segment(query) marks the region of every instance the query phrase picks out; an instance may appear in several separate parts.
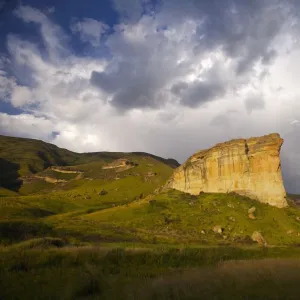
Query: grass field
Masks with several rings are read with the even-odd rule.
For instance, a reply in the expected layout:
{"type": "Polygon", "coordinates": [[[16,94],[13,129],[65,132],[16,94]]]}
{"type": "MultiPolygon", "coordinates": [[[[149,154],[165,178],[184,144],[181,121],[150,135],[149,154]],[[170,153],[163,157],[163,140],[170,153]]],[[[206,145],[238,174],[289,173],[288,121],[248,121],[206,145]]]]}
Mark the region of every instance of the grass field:
{"type": "Polygon", "coordinates": [[[160,244],[171,245],[175,244],[192,245],[217,245],[221,246],[240,245],[250,245],[254,243],[250,238],[255,230],[261,233],[269,245],[285,246],[300,246],[300,210],[295,207],[280,209],[234,194],[202,194],[198,196],[193,196],[172,190],[163,193],[146,195],[145,189],[140,190],[142,183],[134,190],[125,188],[130,185],[130,177],[125,177],[123,192],[115,191],[116,183],[121,190],[120,180],[105,184],[107,194],[99,196],[98,191],[80,195],[80,187],[67,192],[59,192],[41,195],[12,197],[0,197],[0,226],[1,240],[3,244],[9,244],[36,237],[41,237],[45,235],[66,239],[76,244],[83,242],[90,244],[97,244],[105,242],[120,243],[160,244]],[[255,207],[255,219],[250,219],[247,214],[250,207],[255,207]],[[213,231],[214,226],[220,226],[223,232],[219,233],[213,231]],[[145,198],[140,196],[141,192],[145,193],[145,198]]]}
{"type": "Polygon", "coordinates": [[[165,159],[145,153],[110,153],[106,152],[78,154],[40,141],[5,137],[0,137],[3,142],[0,147],[0,299],[166,299],[299,299],[300,289],[300,210],[297,204],[299,195],[289,195],[290,206],[282,209],[270,206],[233,193],[221,194],[202,194],[194,196],[173,190],[166,190],[161,188],[170,176],[178,162],[171,159],[165,159]],[[129,160],[131,167],[106,169],[102,168],[120,158],[129,160]],[[254,232],[259,232],[267,242],[263,245],[258,244],[250,238],[254,232]],[[64,173],[57,171],[67,168],[78,173],[64,173]],[[250,218],[249,209],[253,212],[250,218]],[[49,167],[56,166],[56,170],[49,167]]]}
{"type": "Polygon", "coordinates": [[[300,248],[235,248],[231,247],[201,248],[154,248],[150,249],[142,248],[118,248],[111,250],[105,247],[68,247],[60,239],[44,239],[25,242],[17,245],[2,248],[0,262],[0,296],[4,299],[298,299],[300,288],[298,283],[300,278],[300,248]]]}

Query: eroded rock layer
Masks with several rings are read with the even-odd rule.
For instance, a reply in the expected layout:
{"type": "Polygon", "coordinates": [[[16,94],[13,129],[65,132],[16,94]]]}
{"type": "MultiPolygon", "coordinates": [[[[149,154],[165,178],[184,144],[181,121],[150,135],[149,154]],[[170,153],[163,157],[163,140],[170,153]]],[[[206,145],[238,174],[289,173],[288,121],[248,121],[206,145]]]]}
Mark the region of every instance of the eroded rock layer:
{"type": "Polygon", "coordinates": [[[167,185],[168,187],[192,194],[197,195],[201,192],[220,193],[235,192],[274,206],[281,207],[287,206],[286,195],[282,180],[280,158],[280,150],[283,140],[278,133],[273,133],[265,136],[246,139],[237,139],[218,144],[210,149],[199,151],[192,156],[182,165],[175,170],[167,185]]]}

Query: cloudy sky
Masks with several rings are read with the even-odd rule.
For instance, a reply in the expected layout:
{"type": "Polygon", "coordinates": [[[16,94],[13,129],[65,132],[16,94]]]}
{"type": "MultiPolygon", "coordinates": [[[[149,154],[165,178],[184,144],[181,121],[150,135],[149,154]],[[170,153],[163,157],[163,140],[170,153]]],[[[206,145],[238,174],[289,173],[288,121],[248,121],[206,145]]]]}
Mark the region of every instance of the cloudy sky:
{"type": "Polygon", "coordinates": [[[278,131],[285,140],[281,156],[285,185],[288,191],[300,193],[300,5],[299,1],[255,0],[90,0],[81,1],[61,0],[0,0],[0,134],[41,139],[78,152],[97,151],[145,151],[165,157],[172,157],[182,162],[193,152],[233,138],[258,136],[278,131]]]}

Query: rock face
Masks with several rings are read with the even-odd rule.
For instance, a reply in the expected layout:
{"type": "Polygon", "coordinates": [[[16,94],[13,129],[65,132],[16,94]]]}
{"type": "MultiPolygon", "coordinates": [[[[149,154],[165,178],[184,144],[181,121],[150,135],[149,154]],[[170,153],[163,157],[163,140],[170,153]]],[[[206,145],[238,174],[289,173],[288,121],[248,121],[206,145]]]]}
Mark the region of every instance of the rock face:
{"type": "Polygon", "coordinates": [[[102,167],[102,169],[116,169],[116,171],[124,171],[134,167],[138,165],[138,164],[128,160],[124,158],[119,159],[115,160],[109,164],[102,167]]]}
{"type": "Polygon", "coordinates": [[[251,237],[251,239],[261,245],[267,246],[267,242],[266,241],[260,232],[256,231],[254,231],[251,237]]]}
{"type": "Polygon", "coordinates": [[[225,230],[219,225],[217,225],[213,227],[213,231],[216,233],[223,234],[221,233],[225,230]]]}
{"type": "Polygon", "coordinates": [[[182,165],[176,169],[167,184],[167,187],[176,189],[191,194],[197,195],[201,192],[216,193],[220,193],[235,192],[274,206],[281,207],[287,206],[286,195],[282,180],[280,158],[280,150],[283,140],[278,133],[273,133],[265,136],[246,139],[237,139],[218,144],[210,149],[199,151],[192,156],[182,165]]]}

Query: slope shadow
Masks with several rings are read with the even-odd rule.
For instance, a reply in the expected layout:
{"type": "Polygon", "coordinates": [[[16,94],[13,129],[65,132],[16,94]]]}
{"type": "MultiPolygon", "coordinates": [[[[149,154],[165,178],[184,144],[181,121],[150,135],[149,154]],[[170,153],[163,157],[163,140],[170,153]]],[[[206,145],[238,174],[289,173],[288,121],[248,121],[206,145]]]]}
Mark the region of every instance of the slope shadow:
{"type": "Polygon", "coordinates": [[[131,152],[135,155],[142,156],[148,156],[157,160],[169,166],[174,169],[180,166],[180,163],[177,162],[177,160],[170,158],[168,158],[166,159],[152,154],[144,152],[131,152]]]}
{"type": "Polygon", "coordinates": [[[21,186],[22,184],[22,180],[18,177],[20,177],[18,170],[20,169],[20,165],[16,163],[11,162],[3,158],[0,158],[0,187],[3,187],[17,192],[21,186]]]}

